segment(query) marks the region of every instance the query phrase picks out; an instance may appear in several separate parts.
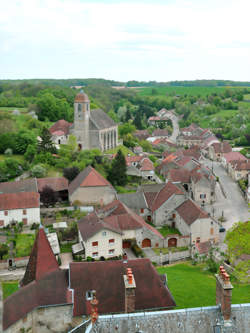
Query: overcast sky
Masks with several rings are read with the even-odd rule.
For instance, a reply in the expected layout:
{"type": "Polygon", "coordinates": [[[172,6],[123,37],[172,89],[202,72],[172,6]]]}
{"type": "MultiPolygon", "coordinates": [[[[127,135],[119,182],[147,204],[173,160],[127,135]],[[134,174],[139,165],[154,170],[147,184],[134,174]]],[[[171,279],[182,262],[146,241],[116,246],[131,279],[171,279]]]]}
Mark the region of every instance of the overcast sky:
{"type": "Polygon", "coordinates": [[[0,79],[45,78],[101,78],[125,81],[130,80],[155,80],[159,81],[205,79],[226,79],[250,81],[250,0],[108,0],[0,0],[0,79]]]}

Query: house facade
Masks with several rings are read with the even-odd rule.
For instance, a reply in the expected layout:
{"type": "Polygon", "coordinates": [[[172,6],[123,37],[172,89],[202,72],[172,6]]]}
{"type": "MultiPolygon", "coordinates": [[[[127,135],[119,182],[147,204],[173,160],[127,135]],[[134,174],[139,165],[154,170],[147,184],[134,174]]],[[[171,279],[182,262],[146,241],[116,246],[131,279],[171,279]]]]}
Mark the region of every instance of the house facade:
{"type": "Polygon", "coordinates": [[[5,227],[12,223],[21,222],[25,225],[31,225],[34,223],[40,224],[40,197],[39,193],[35,192],[21,192],[19,193],[8,193],[0,194],[0,227],[5,227]]]}
{"type": "Polygon", "coordinates": [[[209,156],[213,161],[221,161],[225,153],[227,153],[232,152],[232,148],[228,142],[216,142],[212,144],[208,147],[209,156]]]}
{"type": "Polygon", "coordinates": [[[69,188],[69,199],[71,203],[78,202],[83,205],[104,205],[109,203],[116,199],[116,192],[112,185],[92,167],[88,165],[88,167],[78,174],[78,176],[70,183],[69,188]]]}

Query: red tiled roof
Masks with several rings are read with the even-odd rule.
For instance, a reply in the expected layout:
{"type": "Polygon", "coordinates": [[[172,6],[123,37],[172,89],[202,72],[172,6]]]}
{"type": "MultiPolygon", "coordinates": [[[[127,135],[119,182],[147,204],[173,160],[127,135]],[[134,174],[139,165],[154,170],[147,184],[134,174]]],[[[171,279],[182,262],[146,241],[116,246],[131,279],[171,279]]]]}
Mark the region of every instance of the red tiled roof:
{"type": "Polygon", "coordinates": [[[153,197],[153,195],[149,196],[148,193],[144,193],[149,207],[152,210],[150,211],[155,211],[173,195],[178,195],[185,194],[179,188],[169,181],[168,181],[164,187],[153,197]]]}
{"type": "Polygon", "coordinates": [[[35,280],[39,280],[48,273],[53,272],[60,269],[59,268],[58,264],[49,242],[43,228],[40,228],[36,237],[36,239],[32,249],[28,264],[26,268],[25,274],[22,280],[22,286],[26,285],[35,280]]]}
{"type": "Polygon", "coordinates": [[[66,135],[70,134],[69,133],[69,129],[72,124],[68,122],[63,119],[59,120],[54,124],[54,125],[49,128],[50,133],[51,133],[53,136],[54,132],[61,131],[66,135]]]}
{"type": "Polygon", "coordinates": [[[250,160],[242,160],[238,161],[231,161],[230,163],[232,166],[234,170],[239,170],[237,171],[245,170],[247,170],[245,171],[250,170],[250,160]]]}
{"type": "Polygon", "coordinates": [[[158,116],[151,116],[151,118],[150,116],[148,120],[151,121],[159,121],[162,119],[158,116]]]}
{"type": "Polygon", "coordinates": [[[126,161],[126,163],[129,167],[133,162],[137,162],[139,163],[144,157],[145,156],[140,156],[137,155],[133,156],[127,156],[125,157],[126,161]]]}
{"type": "Polygon", "coordinates": [[[44,187],[49,186],[53,191],[57,192],[65,190],[68,190],[68,181],[66,178],[62,177],[57,177],[53,178],[38,178],[37,181],[38,187],[38,191],[40,192],[42,191],[44,187]]]}
{"type": "Polygon", "coordinates": [[[78,174],[78,176],[70,183],[69,188],[69,193],[72,194],[77,188],[82,187],[90,187],[107,186],[112,187],[112,185],[100,174],[93,168],[89,165],[88,167],[78,174]]]}
{"type": "Polygon", "coordinates": [[[209,217],[208,213],[203,210],[193,201],[189,199],[188,199],[179,206],[176,210],[178,213],[186,223],[186,224],[190,225],[198,219],[208,218],[209,217]]]}
{"type": "Polygon", "coordinates": [[[247,158],[239,152],[228,152],[230,153],[225,153],[223,156],[228,164],[229,162],[233,161],[236,161],[245,160],[246,162],[247,158]]]}
{"type": "Polygon", "coordinates": [[[151,160],[147,158],[143,158],[143,159],[140,164],[141,165],[140,170],[143,171],[150,171],[154,170],[154,165],[151,160]]]}
{"type": "Polygon", "coordinates": [[[65,134],[63,131],[59,130],[53,132],[53,136],[61,136],[65,134]]]}
{"type": "Polygon", "coordinates": [[[179,159],[175,161],[179,166],[183,166],[187,164],[188,162],[192,161],[192,157],[188,156],[183,156],[179,158],[179,159]]]}
{"type": "Polygon", "coordinates": [[[32,311],[36,308],[42,306],[59,305],[68,304],[72,304],[72,292],[68,288],[68,270],[59,270],[54,271],[45,275],[38,281],[33,281],[27,285],[21,288],[3,301],[3,330],[5,330],[19,320],[25,317],[28,313],[32,311]]]}
{"type": "Polygon", "coordinates": [[[165,287],[161,279],[149,259],[138,259],[134,260],[130,260],[125,263],[121,260],[115,261],[76,263],[70,263],[70,288],[74,289],[74,309],[73,316],[85,315],[87,311],[86,303],[84,300],[84,296],[88,290],[96,290],[96,294],[99,301],[98,310],[99,314],[112,313],[121,313],[125,311],[125,289],[123,277],[127,268],[131,268],[135,279],[136,287],[135,298],[136,296],[135,307],[136,311],[141,310],[163,308],[171,308],[175,306],[174,300],[167,287],[165,287]]]}
{"type": "Polygon", "coordinates": [[[0,194],[0,210],[25,209],[28,208],[39,208],[40,206],[40,194],[36,192],[20,192],[18,193],[8,193],[0,194]]]}

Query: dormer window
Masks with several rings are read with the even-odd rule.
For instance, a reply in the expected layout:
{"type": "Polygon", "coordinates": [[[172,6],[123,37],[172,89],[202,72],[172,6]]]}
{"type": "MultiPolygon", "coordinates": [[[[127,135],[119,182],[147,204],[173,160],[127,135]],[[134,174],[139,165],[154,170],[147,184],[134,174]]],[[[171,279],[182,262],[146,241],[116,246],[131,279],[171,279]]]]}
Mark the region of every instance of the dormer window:
{"type": "Polygon", "coordinates": [[[92,290],[88,290],[87,292],[86,290],[86,300],[92,300],[93,298],[93,291],[92,290]]]}

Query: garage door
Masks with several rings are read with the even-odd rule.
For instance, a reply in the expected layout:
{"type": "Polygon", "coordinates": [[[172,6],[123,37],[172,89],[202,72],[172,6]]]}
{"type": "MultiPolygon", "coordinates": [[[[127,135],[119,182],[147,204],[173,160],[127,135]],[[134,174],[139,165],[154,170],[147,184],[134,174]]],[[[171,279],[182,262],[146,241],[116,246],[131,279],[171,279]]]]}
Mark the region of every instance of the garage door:
{"type": "Polygon", "coordinates": [[[168,241],[168,247],[176,247],[177,245],[177,239],[175,238],[170,238],[168,241]]]}
{"type": "Polygon", "coordinates": [[[151,247],[151,240],[149,239],[144,239],[142,242],[142,248],[149,247],[151,247]]]}
{"type": "Polygon", "coordinates": [[[130,248],[131,246],[131,242],[129,241],[123,241],[123,248],[130,248]]]}

